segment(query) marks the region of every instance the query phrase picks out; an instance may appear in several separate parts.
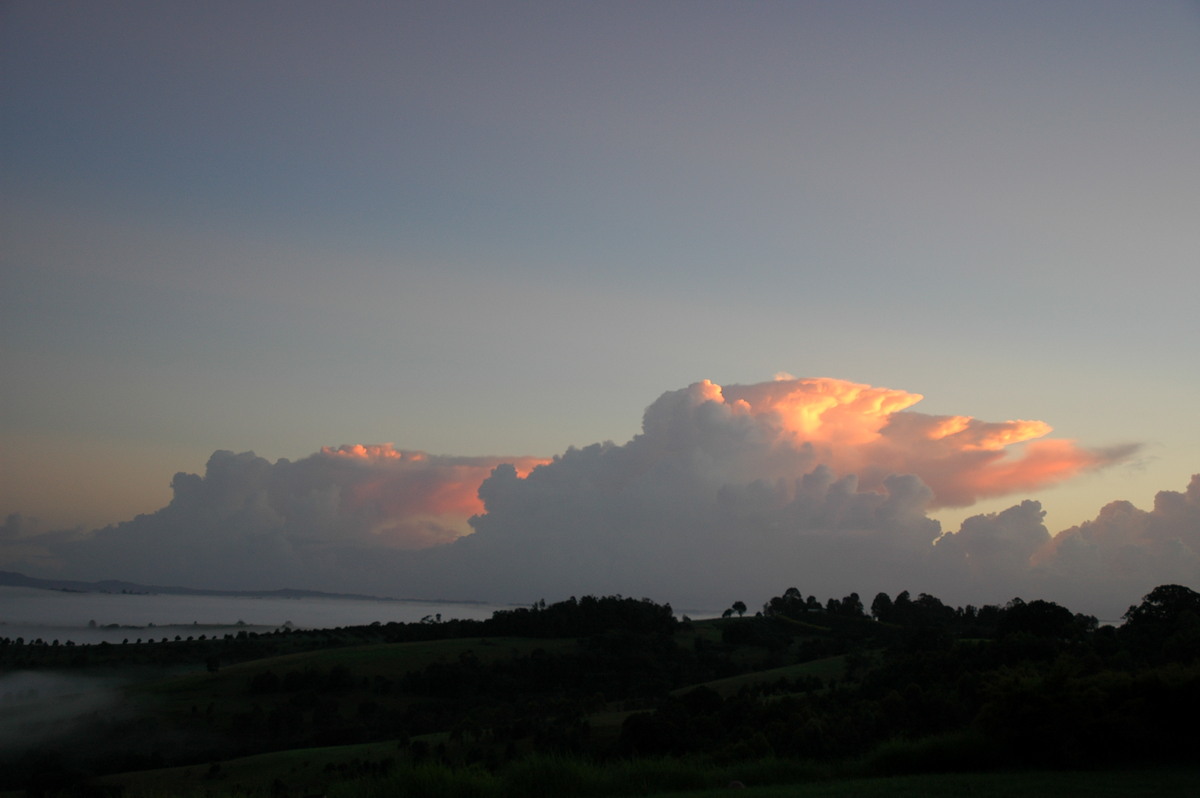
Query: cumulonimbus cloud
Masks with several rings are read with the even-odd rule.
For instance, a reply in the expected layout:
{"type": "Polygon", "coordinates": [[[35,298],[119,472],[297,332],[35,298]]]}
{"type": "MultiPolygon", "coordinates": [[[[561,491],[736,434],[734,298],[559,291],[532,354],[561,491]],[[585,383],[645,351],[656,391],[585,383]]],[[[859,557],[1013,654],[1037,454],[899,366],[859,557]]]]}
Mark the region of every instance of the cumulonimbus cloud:
{"type": "Polygon", "coordinates": [[[1082,596],[1095,608],[1113,597],[1104,580],[1125,573],[1119,601],[1127,601],[1163,581],[1196,582],[1199,517],[1195,481],[1186,494],[1165,493],[1149,514],[1121,504],[1106,507],[1096,521],[1052,538],[1039,503],[1025,500],[1006,511],[971,518],[949,535],[928,514],[931,509],[1037,489],[1121,460],[1136,448],[1091,449],[1049,436],[1050,427],[1041,421],[984,421],[966,415],[934,416],[913,410],[921,395],[840,380],[783,378],[759,384],[721,386],[707,380],[661,395],[644,413],[642,432],[623,444],[601,443],[568,450],[552,459],[437,456],[384,445],[330,447],[302,460],[271,463],[250,453],[216,452],[202,475],[176,474],[173,501],[158,512],[84,535],[19,536],[22,547],[41,545],[40,571],[54,560],[63,575],[240,588],[289,586],[412,597],[526,601],[590,593],[641,595],[693,605],[769,596],[790,585],[820,596],[859,591],[926,591],[954,601],[1003,601],[1015,595],[1082,596]]]}
{"type": "Polygon", "coordinates": [[[966,416],[934,416],[911,411],[921,395],[840,380],[782,377],[764,384],[723,386],[705,380],[661,396],[645,413],[642,433],[623,445],[605,444],[570,450],[524,477],[502,466],[479,489],[488,511],[472,520],[477,533],[454,544],[462,561],[473,555],[499,564],[512,551],[540,561],[560,590],[604,580],[632,593],[660,582],[698,599],[705,588],[785,581],[803,583],[806,590],[835,592],[849,582],[898,590],[914,583],[968,593],[970,571],[990,568],[994,573],[974,586],[1027,583],[1031,555],[1050,538],[1034,501],[998,517],[978,516],[963,527],[962,536],[942,536],[940,525],[926,514],[931,509],[1053,484],[1081,472],[1114,463],[1134,449],[1092,451],[1065,440],[1041,440],[1051,429],[1041,421],[986,422],[966,416]]]}

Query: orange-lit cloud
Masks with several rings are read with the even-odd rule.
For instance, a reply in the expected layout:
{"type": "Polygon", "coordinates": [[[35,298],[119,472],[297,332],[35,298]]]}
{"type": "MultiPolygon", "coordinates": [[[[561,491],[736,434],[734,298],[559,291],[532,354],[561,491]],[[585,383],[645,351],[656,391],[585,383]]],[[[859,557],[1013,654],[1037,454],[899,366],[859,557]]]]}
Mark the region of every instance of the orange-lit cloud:
{"type": "Polygon", "coordinates": [[[400,548],[422,548],[447,542],[470,532],[467,519],[485,510],[477,489],[497,465],[509,463],[523,476],[537,466],[550,461],[543,458],[460,457],[432,456],[424,452],[398,449],[389,443],[366,445],[358,444],[324,448],[310,459],[331,464],[341,473],[340,513],[371,519],[370,532],[386,544],[400,548]]]}
{"type": "Polygon", "coordinates": [[[832,378],[814,378],[804,379],[780,376],[773,381],[744,386],[732,385],[722,389],[714,385],[710,395],[715,402],[720,396],[727,402],[742,406],[754,416],[776,415],[782,427],[798,441],[841,446],[856,446],[870,443],[877,439],[893,414],[912,406],[922,399],[922,395],[886,388],[880,388],[832,378]]]}
{"type": "Polygon", "coordinates": [[[773,381],[751,385],[718,386],[706,381],[696,395],[704,401],[725,404],[732,414],[748,415],[778,432],[776,444],[811,448],[815,462],[830,466],[836,474],[857,474],[861,489],[878,489],[889,474],[917,474],[933,491],[932,507],[969,505],[980,499],[1039,489],[1068,479],[1086,470],[1108,465],[1127,455],[1130,450],[1104,451],[1086,450],[1067,440],[1037,440],[1051,433],[1051,427],[1042,421],[1016,420],[989,423],[965,415],[939,416],[923,414],[909,409],[923,398],[920,394],[827,378],[801,379],[782,375],[773,381]]]}

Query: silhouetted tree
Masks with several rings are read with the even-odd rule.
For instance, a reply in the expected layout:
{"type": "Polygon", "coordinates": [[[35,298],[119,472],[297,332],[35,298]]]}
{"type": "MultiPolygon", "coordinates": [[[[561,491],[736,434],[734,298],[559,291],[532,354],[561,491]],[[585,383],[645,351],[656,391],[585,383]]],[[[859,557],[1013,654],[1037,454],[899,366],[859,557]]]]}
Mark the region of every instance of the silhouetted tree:
{"type": "Polygon", "coordinates": [[[893,604],[891,599],[886,592],[879,592],[873,600],[871,607],[871,613],[874,618],[882,622],[890,622],[893,609],[893,604]]]}
{"type": "Polygon", "coordinates": [[[782,595],[771,598],[763,607],[763,614],[767,616],[780,616],[796,618],[804,614],[807,610],[804,597],[796,587],[790,587],[782,595]]]}
{"type": "Polygon", "coordinates": [[[864,617],[865,615],[863,604],[857,592],[852,592],[851,594],[843,598],[840,603],[840,613],[848,617],[864,617]]]}
{"type": "Polygon", "coordinates": [[[998,624],[998,633],[1002,637],[1023,633],[1037,637],[1064,640],[1074,637],[1085,630],[1079,628],[1074,614],[1066,608],[1052,602],[1041,600],[1035,600],[1027,603],[1015,598],[1005,610],[998,624]]]}
{"type": "Polygon", "coordinates": [[[1120,631],[1121,637],[1133,644],[1142,654],[1157,658],[1184,660],[1200,657],[1200,594],[1184,586],[1171,584],[1157,587],[1144,597],[1141,604],[1130,607],[1124,616],[1125,622],[1120,631]]]}
{"type": "Polygon", "coordinates": [[[1130,607],[1124,615],[1127,628],[1134,628],[1172,623],[1187,613],[1200,613],[1200,593],[1181,585],[1170,584],[1157,587],[1144,597],[1140,605],[1130,607]]]}

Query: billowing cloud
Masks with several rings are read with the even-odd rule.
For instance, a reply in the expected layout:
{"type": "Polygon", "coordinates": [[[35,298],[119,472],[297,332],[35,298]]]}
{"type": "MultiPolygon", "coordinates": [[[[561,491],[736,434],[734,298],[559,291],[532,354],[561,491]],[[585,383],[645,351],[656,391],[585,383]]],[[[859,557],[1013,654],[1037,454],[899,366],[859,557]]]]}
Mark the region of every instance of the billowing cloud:
{"type": "Polygon", "coordinates": [[[1184,494],[1164,493],[1148,514],[1120,503],[1106,507],[1095,521],[1052,538],[1039,503],[1025,500],[1002,512],[972,517],[946,535],[929,510],[1040,488],[1120,460],[1135,447],[1099,450],[1048,437],[1051,427],[1037,420],[990,422],[963,415],[937,416],[915,412],[919,394],[831,379],[783,378],[761,384],[720,386],[707,380],[664,394],[646,409],[641,433],[622,445],[609,442],[571,449],[553,458],[451,457],[404,451],[390,445],[329,447],[301,461],[271,463],[250,453],[216,452],[203,475],[177,474],[172,503],[158,512],[85,535],[46,539],[44,549],[64,574],[220,587],[292,586],[399,596],[523,602],[591,593],[621,593],[704,607],[740,599],[754,603],[792,585],[819,596],[904,590],[930,592],[956,602],[1003,602],[1015,595],[1076,598],[1081,609],[1107,614],[1163,581],[1199,582],[1197,482],[1184,494]],[[1105,586],[1115,573],[1123,580],[1119,593],[1105,586]]]}
{"type": "Polygon", "coordinates": [[[785,376],[759,385],[721,387],[707,380],[663,395],[645,412],[642,433],[624,445],[606,444],[571,450],[523,478],[503,466],[479,488],[488,512],[472,520],[477,534],[452,546],[457,562],[492,562],[494,569],[466,568],[492,594],[504,588],[490,578],[509,556],[540,563],[541,580],[553,592],[611,589],[651,593],[657,583],[689,601],[733,597],[758,585],[795,585],[819,595],[858,590],[939,590],[968,597],[986,587],[1003,601],[1005,591],[1029,586],[1029,558],[1049,539],[1038,503],[1028,502],[999,515],[970,518],[959,535],[942,536],[939,524],[927,516],[929,509],[1044,486],[1113,462],[1132,450],[1092,451],[1063,440],[1036,441],[1051,430],[1040,421],[985,422],[966,416],[931,416],[910,411],[921,395],[832,379],[798,379],[785,376]]]}
{"type": "Polygon", "coordinates": [[[58,541],[51,547],[68,566],[139,581],[169,582],[218,587],[282,586],[298,580],[331,589],[347,589],[355,575],[340,564],[353,552],[410,550],[443,544],[471,531],[466,520],[483,509],[477,488],[497,464],[506,463],[525,472],[546,460],[536,458],[454,457],[399,450],[390,444],[328,447],[302,460],[270,462],[251,453],[216,452],[209,458],[204,475],[177,473],[172,481],[173,499],[164,509],[79,537],[58,541]]]}
{"type": "Polygon", "coordinates": [[[382,544],[398,548],[422,548],[447,542],[470,532],[466,520],[484,509],[477,488],[496,465],[507,462],[523,473],[548,461],[540,458],[453,457],[429,455],[418,451],[402,451],[389,444],[376,445],[344,445],[335,449],[326,447],[318,454],[292,465],[285,462],[275,465],[280,472],[279,482],[301,499],[318,491],[329,492],[336,488],[337,512],[346,517],[357,519],[365,532],[379,539],[382,544]],[[286,473],[290,465],[296,475],[286,473]]]}
{"type": "MultiPolygon", "coordinates": [[[[1046,513],[1038,502],[1027,500],[1000,512],[966,518],[957,533],[946,535],[938,540],[934,554],[938,573],[952,595],[967,596],[974,594],[1005,595],[1031,595],[1031,562],[1053,539],[1043,522],[1046,513]]],[[[1050,597],[1038,591],[1038,598],[1050,597]]]]}
{"type": "Polygon", "coordinates": [[[1142,510],[1126,501],[1114,501],[1103,507],[1094,519],[1063,531],[1039,551],[1033,560],[1039,578],[1043,584],[1058,586],[1067,595],[1085,594],[1089,585],[1101,583],[1114,593],[1141,595],[1147,584],[1177,583],[1193,586],[1200,582],[1200,474],[1195,474],[1184,492],[1164,490],[1157,493],[1152,510],[1142,510]]]}

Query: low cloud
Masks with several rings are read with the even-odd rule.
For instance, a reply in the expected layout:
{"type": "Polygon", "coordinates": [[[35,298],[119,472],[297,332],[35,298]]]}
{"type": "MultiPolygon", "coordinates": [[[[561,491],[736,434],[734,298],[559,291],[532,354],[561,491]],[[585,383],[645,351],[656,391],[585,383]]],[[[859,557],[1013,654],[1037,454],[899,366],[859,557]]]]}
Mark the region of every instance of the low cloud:
{"type": "Polygon", "coordinates": [[[1141,596],[1146,585],[1172,583],[1196,586],[1200,581],[1200,474],[1195,474],[1183,492],[1166,490],[1157,493],[1152,510],[1142,510],[1126,501],[1114,501],[1102,507],[1095,519],[1062,531],[1032,558],[1036,576],[1042,584],[1053,585],[1069,600],[1087,601],[1089,586],[1103,584],[1115,594],[1141,596]]]}
{"type": "Polygon", "coordinates": [[[527,602],[590,593],[621,593],[701,607],[764,599],[792,585],[818,596],[905,590],[934,593],[954,602],[1002,602],[1015,595],[1074,598],[1079,608],[1103,614],[1166,581],[1198,582],[1197,482],[1184,494],[1165,492],[1150,513],[1119,502],[1104,508],[1097,520],[1052,538],[1039,503],[1025,500],[1002,512],[970,518],[948,535],[928,511],[1041,488],[1128,458],[1136,446],[1097,450],[1050,436],[1043,421],[984,421],[968,416],[934,416],[912,410],[921,395],[844,381],[782,377],[762,384],[721,386],[706,380],[663,395],[646,409],[641,433],[622,445],[609,442],[571,449],[551,459],[451,457],[404,451],[390,445],[330,447],[302,460],[271,463],[250,453],[216,452],[202,475],[177,474],[172,502],[160,511],[83,536],[46,542],[61,574],[232,588],[297,587],[415,597],[527,602]]]}
{"type": "Polygon", "coordinates": [[[25,516],[19,513],[10,513],[0,525],[0,569],[36,569],[43,565],[53,567],[57,560],[51,549],[82,534],[80,530],[45,530],[38,519],[25,516]]]}
{"type": "Polygon", "coordinates": [[[9,756],[63,739],[81,726],[80,717],[89,713],[111,712],[120,704],[115,682],[42,671],[16,671],[0,675],[0,753],[9,756]]]}

